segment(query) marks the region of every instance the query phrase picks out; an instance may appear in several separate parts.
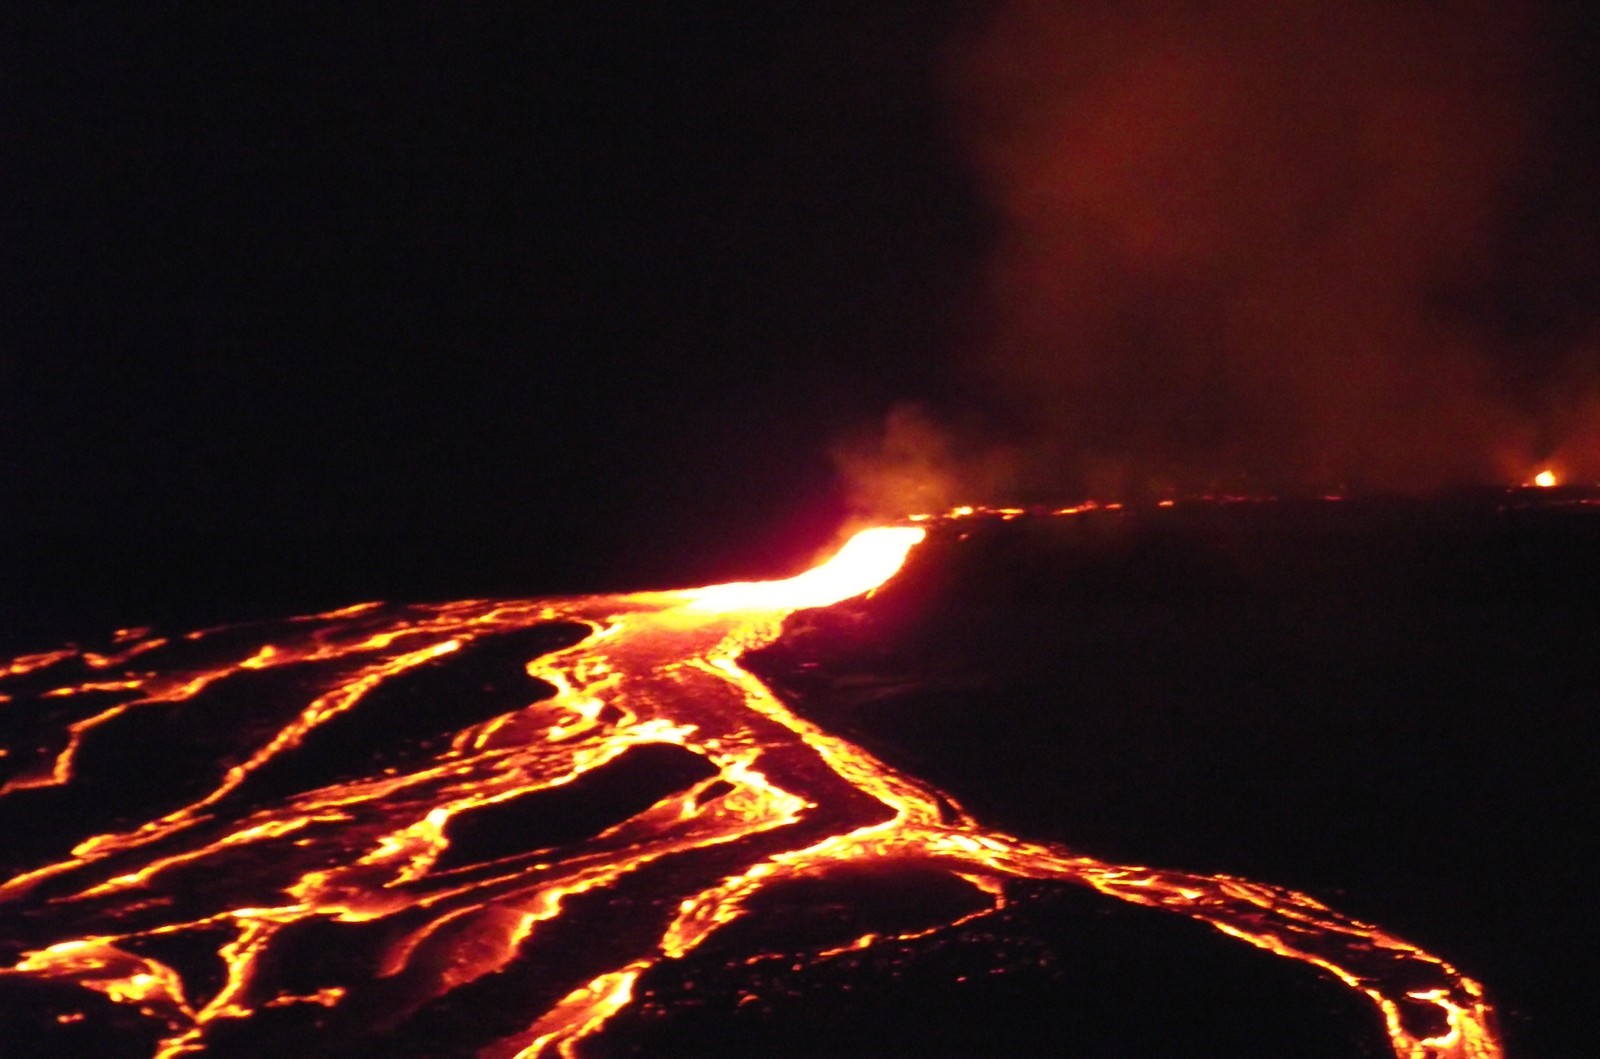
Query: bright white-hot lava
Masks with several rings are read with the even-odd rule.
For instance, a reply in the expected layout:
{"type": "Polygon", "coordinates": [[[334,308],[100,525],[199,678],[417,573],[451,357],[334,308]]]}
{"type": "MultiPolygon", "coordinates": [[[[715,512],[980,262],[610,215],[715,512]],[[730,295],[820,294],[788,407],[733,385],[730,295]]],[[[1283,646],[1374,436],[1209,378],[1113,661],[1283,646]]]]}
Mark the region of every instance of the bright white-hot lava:
{"type": "Polygon", "coordinates": [[[911,548],[924,539],[927,531],[920,527],[887,526],[865,529],[855,534],[828,560],[792,578],[776,581],[731,583],[688,591],[690,610],[699,613],[727,613],[745,611],[781,612],[828,606],[873,590],[894,576],[902,566],[911,548]]]}
{"type": "Polygon", "coordinates": [[[56,718],[0,759],[11,771],[0,798],[71,791],[84,784],[85,749],[147,719],[197,726],[219,745],[199,774],[163,774],[80,823],[85,830],[0,886],[11,958],[0,985],[45,982],[74,987],[82,998],[52,1016],[63,1027],[80,1028],[114,1008],[146,1026],[153,1056],[229,1052],[228,1042],[278,1032],[293,1017],[332,1054],[371,1050],[373,1026],[392,1033],[493,974],[527,975],[519,1030],[472,1022],[450,1049],[504,1057],[579,1054],[636,1000],[639,984],[666,962],[690,957],[736,922],[759,916],[764,893],[858,865],[932,872],[971,890],[972,910],[939,922],[870,930],[843,944],[744,953],[746,963],[779,956],[797,968],[951,929],[1002,909],[1018,880],[1047,880],[1197,919],[1251,945],[1316,968],[1370,998],[1400,1059],[1489,1059],[1500,1054],[1481,987],[1435,956],[1294,891],[1243,880],[1113,864],[983,827],[938,791],[795,714],[738,661],[742,652],[777,637],[784,614],[868,593],[893,575],[927,531],[921,526],[867,529],[821,566],[791,579],[669,592],[386,608],[368,604],[267,627],[211,630],[169,640],[130,629],[108,655],[69,649],[0,663],[0,704],[56,718]],[[449,666],[470,666],[450,693],[507,686],[504,673],[472,677],[501,644],[552,629],[568,634],[516,656],[520,684],[473,718],[448,714],[447,732],[374,757],[319,766],[323,734],[389,702],[416,702],[417,683],[449,666]],[[650,800],[588,829],[562,830],[581,786],[653,753],[651,769],[682,773],[650,800]],[[521,840],[473,838],[473,823],[495,813],[564,796],[566,809],[503,828],[521,840]]]}

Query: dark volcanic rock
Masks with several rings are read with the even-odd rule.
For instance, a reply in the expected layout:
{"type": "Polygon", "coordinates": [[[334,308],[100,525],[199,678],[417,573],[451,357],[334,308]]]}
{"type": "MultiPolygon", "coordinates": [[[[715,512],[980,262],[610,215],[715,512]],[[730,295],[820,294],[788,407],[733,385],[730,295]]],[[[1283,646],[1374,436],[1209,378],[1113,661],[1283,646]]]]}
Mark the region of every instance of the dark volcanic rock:
{"type": "Polygon", "coordinates": [[[1593,980],[1600,964],[1569,941],[1600,932],[1580,851],[1600,828],[1600,806],[1587,794],[1600,693],[1600,506],[1497,494],[1437,500],[1201,505],[1073,518],[957,523],[919,550],[905,572],[873,599],[795,617],[784,640],[748,661],[805,713],[949,792],[985,823],[1118,861],[1241,875],[1307,891],[1441,955],[1489,986],[1513,1055],[1560,1055],[1585,1032],[1586,1005],[1575,983],[1593,980]]]}

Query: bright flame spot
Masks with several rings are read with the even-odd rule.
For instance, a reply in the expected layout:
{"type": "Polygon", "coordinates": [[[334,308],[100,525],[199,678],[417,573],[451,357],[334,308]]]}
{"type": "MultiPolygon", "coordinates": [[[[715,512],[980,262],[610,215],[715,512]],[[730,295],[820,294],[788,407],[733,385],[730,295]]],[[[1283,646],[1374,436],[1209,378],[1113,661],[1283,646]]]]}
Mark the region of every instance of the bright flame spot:
{"type": "Polygon", "coordinates": [[[1549,488],[1557,485],[1558,481],[1557,477],[1553,471],[1549,469],[1544,469],[1539,472],[1533,477],[1532,481],[1535,486],[1543,488],[1549,488]]]}
{"type": "Polygon", "coordinates": [[[730,583],[691,591],[690,610],[717,613],[754,610],[782,611],[825,606],[874,590],[898,572],[911,548],[924,539],[927,531],[919,527],[876,527],[858,532],[831,559],[795,577],[779,581],[730,583]]]}

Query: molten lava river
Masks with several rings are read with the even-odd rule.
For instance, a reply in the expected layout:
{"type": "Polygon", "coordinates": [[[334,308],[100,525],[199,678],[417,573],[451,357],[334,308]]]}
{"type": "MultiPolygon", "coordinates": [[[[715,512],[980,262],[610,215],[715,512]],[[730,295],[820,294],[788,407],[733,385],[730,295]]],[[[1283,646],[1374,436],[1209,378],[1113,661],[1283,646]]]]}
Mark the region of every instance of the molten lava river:
{"type": "Polygon", "coordinates": [[[746,652],[775,640],[787,615],[867,594],[895,575],[911,550],[949,519],[863,530],[832,559],[795,578],[676,591],[405,607],[370,604],[269,624],[222,627],[168,638],[126,629],[101,653],[72,647],[0,662],[0,807],[9,803],[0,935],[0,1007],[25,1011],[4,1055],[474,1054],[498,1057],[618,1054],[616,1023],[637,1015],[653,976],[706,959],[749,978],[735,1002],[760,1000],[762,966],[802,973],[993,921],[1024,887],[1073,887],[1200,922],[1242,943],[1308,966],[1365,997],[1398,1057],[1499,1056],[1482,989],[1441,959],[1297,892],[1258,882],[1103,862],[1070,849],[988,829],[947,796],[796,714],[740,662],[746,652]],[[847,917],[848,936],[792,941],[762,917],[788,917],[807,893],[837,903],[829,884],[865,872],[943,894],[935,903],[882,900],[847,917]],[[420,1024],[455,1036],[450,1046],[402,1044],[420,1024]]]}

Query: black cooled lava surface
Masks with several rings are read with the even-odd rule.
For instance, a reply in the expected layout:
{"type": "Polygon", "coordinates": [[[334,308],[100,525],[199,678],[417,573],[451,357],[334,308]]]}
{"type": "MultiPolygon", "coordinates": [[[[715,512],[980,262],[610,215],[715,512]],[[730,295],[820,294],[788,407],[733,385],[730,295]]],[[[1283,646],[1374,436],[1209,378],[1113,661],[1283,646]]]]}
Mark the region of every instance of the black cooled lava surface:
{"type": "Polygon", "coordinates": [[[795,616],[782,640],[747,661],[805,714],[946,791],[987,824],[1122,862],[1233,874],[1303,890],[1439,954],[1487,985],[1511,1057],[1568,1056],[1583,1038],[1600,959],[1584,940],[1600,935],[1586,853],[1600,824],[1591,778],[1600,672],[1600,508],[1584,497],[1518,491],[1437,499],[1180,504],[1170,509],[956,523],[920,548],[900,576],[872,599],[795,616]]]}
{"type": "MultiPolygon", "coordinates": [[[[1175,508],[939,523],[899,576],[870,598],[792,615],[781,639],[742,661],[804,716],[946,792],[985,825],[1115,862],[1233,875],[1304,891],[1439,955],[1488,987],[1511,1059],[1567,1057],[1583,1039],[1599,929],[1583,855],[1600,821],[1587,777],[1600,658],[1600,510],[1576,494],[1516,492],[1435,499],[1176,504],[1175,508]]],[[[1258,951],[1184,917],[1130,906],[1084,889],[1018,881],[1004,910],[917,938],[812,962],[773,956],[846,944],[866,929],[917,931],[973,912],[975,893],[942,875],[870,863],[763,892],[754,911],[684,958],[659,963],[583,1055],[970,1055],[1387,1057],[1393,1054],[1368,1001],[1315,969],[1258,951]]],[[[556,922],[506,968],[386,1024],[305,1004],[270,1009],[215,1033],[209,1055],[451,1057],[525,1025],[529,1001],[550,992],[555,962],[621,942],[593,934],[592,922],[624,921],[649,888],[577,898],[594,914],[556,922]]],[[[386,685],[371,707],[321,731],[293,770],[263,773],[241,798],[419,759],[450,729],[547,690],[523,685],[525,657],[575,643],[578,626],[551,623],[444,657],[386,685]]],[[[223,757],[281,692],[263,675],[204,705],[229,723],[188,733],[179,753],[141,761],[135,741],[95,745],[86,795],[28,790],[7,815],[0,862],[33,864],[83,827],[121,823],[125,791],[147,794],[155,780],[177,792],[223,757]]],[[[565,787],[518,797],[452,821],[444,868],[582,840],[707,775],[699,760],[673,747],[643,747],[565,787]]],[[[156,1039],[146,1019],[84,990],[17,980],[0,993],[0,1055],[149,1055],[156,1039]]],[[[281,973],[294,981],[365,951],[322,921],[306,924],[281,973]]],[[[144,952],[209,982],[214,952],[144,952]]]]}

